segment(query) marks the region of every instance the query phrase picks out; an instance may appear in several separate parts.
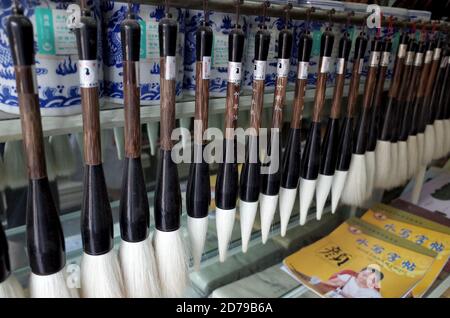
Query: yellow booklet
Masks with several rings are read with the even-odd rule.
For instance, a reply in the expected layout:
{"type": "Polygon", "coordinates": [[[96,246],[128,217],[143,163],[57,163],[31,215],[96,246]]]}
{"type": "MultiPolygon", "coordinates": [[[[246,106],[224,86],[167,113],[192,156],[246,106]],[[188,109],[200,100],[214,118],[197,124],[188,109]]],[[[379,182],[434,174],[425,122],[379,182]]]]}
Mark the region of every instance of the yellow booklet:
{"type": "Polygon", "coordinates": [[[437,257],[430,269],[420,283],[413,289],[412,293],[414,297],[421,297],[424,295],[443,269],[450,256],[450,228],[440,224],[387,205],[381,204],[377,204],[370,210],[363,215],[362,220],[374,225],[419,245],[427,248],[437,253],[437,257]]]}
{"type": "Polygon", "coordinates": [[[288,272],[313,291],[323,297],[350,298],[396,298],[408,296],[411,290],[421,281],[433,262],[437,254],[429,249],[417,245],[361,220],[353,218],[343,223],[329,235],[289,256],[283,261],[288,272]]]}

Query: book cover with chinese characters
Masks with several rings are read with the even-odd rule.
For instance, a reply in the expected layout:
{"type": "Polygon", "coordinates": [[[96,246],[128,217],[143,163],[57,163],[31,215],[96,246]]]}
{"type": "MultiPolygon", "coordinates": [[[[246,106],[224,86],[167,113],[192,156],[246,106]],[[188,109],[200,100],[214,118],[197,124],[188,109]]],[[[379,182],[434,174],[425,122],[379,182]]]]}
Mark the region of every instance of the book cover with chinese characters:
{"type": "Polygon", "coordinates": [[[427,248],[437,253],[437,257],[430,269],[422,280],[412,291],[413,297],[422,297],[438,276],[444,267],[448,260],[450,255],[450,228],[426,219],[384,204],[377,204],[370,210],[363,215],[361,219],[378,227],[382,228],[391,233],[413,242],[419,245],[427,248]]]}
{"type": "Polygon", "coordinates": [[[284,261],[285,268],[291,275],[313,291],[323,297],[346,298],[398,298],[408,296],[411,290],[420,282],[431,266],[437,254],[429,249],[420,246],[361,220],[352,218],[342,224],[329,235],[289,256],[284,261]]]}

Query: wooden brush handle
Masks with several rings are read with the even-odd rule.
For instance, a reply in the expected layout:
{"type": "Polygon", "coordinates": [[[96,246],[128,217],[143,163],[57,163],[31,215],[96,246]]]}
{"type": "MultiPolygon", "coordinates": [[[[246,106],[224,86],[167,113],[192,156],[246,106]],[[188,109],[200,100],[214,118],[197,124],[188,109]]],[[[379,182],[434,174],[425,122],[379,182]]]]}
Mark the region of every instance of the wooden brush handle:
{"type": "Polygon", "coordinates": [[[406,101],[411,103],[414,99],[416,95],[416,91],[419,89],[418,84],[420,77],[423,64],[420,55],[416,54],[416,58],[415,63],[413,67],[411,79],[406,96],[406,101]]]}
{"type": "Polygon", "coordinates": [[[272,120],[272,128],[276,128],[281,129],[283,121],[283,111],[286,99],[286,91],[288,83],[288,77],[277,77],[274,95],[273,107],[272,120]]]}
{"type": "Polygon", "coordinates": [[[431,68],[431,62],[427,63],[425,63],[422,68],[421,75],[420,75],[418,87],[416,92],[416,96],[417,98],[421,98],[424,97],[428,79],[430,74],[431,68]]]}
{"type": "Polygon", "coordinates": [[[201,123],[201,129],[195,129],[194,141],[197,145],[201,145],[207,142],[203,140],[203,135],[208,126],[208,111],[209,89],[209,79],[202,79],[203,65],[201,61],[196,61],[196,81],[195,104],[195,119],[201,123]]]}
{"type": "Polygon", "coordinates": [[[127,158],[138,158],[141,154],[141,136],[140,113],[140,100],[139,77],[139,61],[123,61],[124,83],[124,105],[125,125],[124,129],[125,139],[125,154],[127,158]]]}
{"type": "Polygon", "coordinates": [[[297,79],[296,84],[294,96],[293,108],[291,124],[291,128],[296,129],[297,129],[301,128],[302,116],[303,118],[304,101],[307,83],[307,79],[297,79]]]}
{"type": "Polygon", "coordinates": [[[312,121],[317,123],[321,121],[321,115],[325,101],[326,83],[328,78],[327,73],[324,73],[320,72],[321,67],[323,62],[323,60],[321,57],[319,64],[319,72],[317,80],[314,102],[313,110],[312,121]]]}
{"type": "Polygon", "coordinates": [[[424,96],[426,97],[430,97],[432,93],[435,82],[436,75],[439,68],[440,61],[435,59],[433,59],[433,60],[430,67],[430,71],[428,75],[428,79],[425,90],[424,96]]]}
{"type": "Polygon", "coordinates": [[[234,130],[236,127],[238,116],[239,101],[240,89],[240,84],[228,82],[227,87],[226,107],[225,112],[225,139],[231,140],[234,139],[234,130]]]}
{"type": "Polygon", "coordinates": [[[32,66],[15,66],[16,84],[18,96],[21,120],[23,140],[27,162],[28,174],[31,179],[40,179],[46,177],[46,172],[45,155],[41,119],[38,96],[37,97],[36,76],[33,70],[32,66]]]}
{"type": "Polygon", "coordinates": [[[377,71],[378,67],[369,67],[369,69],[365,84],[365,86],[363,98],[363,104],[362,104],[364,109],[368,109],[371,107],[375,89],[376,84],[377,80],[377,71]]]}
{"type": "Polygon", "coordinates": [[[352,75],[349,88],[349,92],[347,108],[347,117],[350,118],[354,117],[356,104],[359,93],[360,75],[361,75],[359,71],[360,67],[361,59],[357,59],[356,61],[355,59],[353,66],[352,75]]]}
{"type": "Polygon", "coordinates": [[[161,96],[160,111],[161,112],[160,117],[160,145],[161,149],[166,150],[171,150],[173,146],[173,141],[172,143],[171,136],[172,132],[175,127],[175,87],[176,83],[175,79],[169,80],[165,80],[166,60],[163,56],[160,60],[161,69],[160,92],[161,96]]]}
{"type": "MultiPolygon", "coordinates": [[[[335,119],[340,119],[342,101],[343,91],[344,86],[345,82],[345,73],[343,74],[338,74],[336,77],[336,82],[333,94],[332,104],[330,114],[330,118],[335,119]]],[[[346,62],[345,65],[347,64],[346,62]]]]}
{"type": "Polygon", "coordinates": [[[101,135],[100,130],[99,107],[98,87],[88,88],[83,88],[82,86],[81,91],[82,114],[83,124],[84,150],[84,157],[86,165],[97,165],[102,163],[101,152],[101,135]]]}
{"type": "Polygon", "coordinates": [[[259,131],[261,124],[261,116],[263,105],[264,100],[264,96],[265,80],[253,80],[252,101],[251,105],[250,118],[250,127],[253,128],[250,132],[251,135],[259,135],[259,131]]]}
{"type": "Polygon", "coordinates": [[[401,85],[397,95],[397,101],[402,102],[406,101],[408,88],[411,83],[412,77],[413,65],[405,65],[404,69],[404,73],[402,79],[401,85]]]}
{"type": "Polygon", "coordinates": [[[391,82],[391,84],[388,95],[391,98],[396,98],[398,93],[399,87],[401,83],[406,55],[407,45],[409,38],[408,34],[403,33],[400,39],[400,43],[398,47],[396,58],[394,66],[394,73],[391,82]]]}

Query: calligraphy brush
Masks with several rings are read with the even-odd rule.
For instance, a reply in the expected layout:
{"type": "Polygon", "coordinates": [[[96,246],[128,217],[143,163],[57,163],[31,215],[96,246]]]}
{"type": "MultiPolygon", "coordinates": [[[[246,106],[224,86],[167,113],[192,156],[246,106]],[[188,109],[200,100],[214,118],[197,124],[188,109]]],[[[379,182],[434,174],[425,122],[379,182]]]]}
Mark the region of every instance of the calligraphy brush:
{"type": "MultiPolygon", "coordinates": [[[[407,98],[408,100],[409,87],[414,86],[413,80],[415,55],[418,47],[417,42],[412,38],[409,43],[406,57],[404,75],[397,100],[396,115],[394,122],[394,128],[393,137],[391,141],[398,152],[397,161],[393,166],[391,173],[391,187],[396,187],[404,184],[407,180],[408,168],[407,130],[402,127],[405,117],[408,117],[408,108],[407,110],[408,103],[407,98]]],[[[408,123],[404,126],[408,127],[408,123]]]]}
{"type": "Polygon", "coordinates": [[[347,67],[347,63],[349,58],[352,42],[347,31],[340,39],[337,59],[336,74],[336,81],[332,101],[331,111],[321,149],[321,160],[316,192],[316,219],[320,221],[326,201],[326,200],[331,189],[337,161],[337,156],[339,141],[340,116],[343,92],[347,67]]]}
{"type": "Polygon", "coordinates": [[[221,262],[225,262],[228,247],[235,221],[236,207],[236,203],[238,192],[238,167],[236,157],[236,140],[234,132],[237,121],[242,71],[242,61],[244,45],[244,34],[239,24],[239,7],[240,1],[237,1],[237,18],[235,28],[229,33],[228,40],[228,74],[227,93],[225,109],[225,133],[223,157],[223,161],[219,166],[217,176],[215,189],[216,211],[216,223],[219,253],[219,258],[221,262]]]}
{"type": "Polygon", "coordinates": [[[261,124],[261,118],[264,99],[264,94],[267,60],[270,42],[270,35],[265,24],[265,9],[268,2],[263,3],[263,19],[259,29],[255,35],[255,49],[254,62],[253,85],[250,124],[250,132],[247,141],[245,162],[242,169],[240,177],[240,219],[241,229],[242,249],[244,253],[247,251],[248,245],[252,230],[257,210],[261,176],[260,177],[259,146],[259,132],[261,124]]]}
{"type": "MultiPolygon", "coordinates": [[[[336,169],[332,184],[332,213],[336,211],[342,193],[346,182],[352,156],[352,144],[354,125],[355,108],[359,91],[360,78],[367,44],[367,39],[364,32],[361,32],[356,39],[355,46],[353,68],[350,82],[349,93],[347,104],[347,112],[342,124],[339,141],[336,169]]],[[[356,156],[358,161],[362,156],[356,156]]]]}
{"type": "Polygon", "coordinates": [[[2,226],[0,223],[0,299],[7,298],[24,298],[24,292],[20,284],[14,275],[11,271],[10,261],[9,256],[7,239],[2,226]]]}
{"type": "Polygon", "coordinates": [[[407,169],[405,179],[405,181],[411,178],[417,170],[418,166],[418,148],[417,135],[410,134],[414,127],[415,120],[414,119],[414,101],[416,94],[416,92],[419,88],[419,82],[423,64],[423,60],[426,47],[425,42],[419,41],[414,61],[413,71],[407,94],[405,105],[405,109],[401,125],[400,140],[404,143],[406,139],[407,151],[407,169]]]}
{"type": "Polygon", "coordinates": [[[186,252],[180,229],[181,203],[181,195],[177,167],[171,156],[173,145],[171,134],[175,126],[175,102],[176,66],[177,22],[171,16],[166,2],[166,9],[165,18],[161,19],[158,27],[161,71],[160,75],[161,95],[160,118],[160,157],[158,165],[154,204],[155,232],[154,241],[155,251],[163,297],[181,297],[187,285],[187,259],[186,252]]]}
{"type": "Polygon", "coordinates": [[[334,36],[331,31],[331,27],[327,27],[327,29],[321,34],[320,57],[318,68],[318,73],[312,119],[307,138],[301,164],[301,172],[299,190],[300,216],[300,225],[305,225],[307,213],[314,196],[318,175],[319,177],[321,146],[321,115],[325,102],[326,85],[328,76],[332,50],[333,50],[334,36]]]}
{"type": "Polygon", "coordinates": [[[371,109],[374,94],[377,80],[377,75],[382,49],[382,42],[376,37],[372,42],[371,51],[369,61],[369,68],[364,90],[362,108],[358,117],[356,126],[354,132],[353,148],[352,155],[347,177],[341,198],[342,203],[353,206],[361,206],[367,198],[367,175],[365,155],[367,148],[371,109]]]}
{"type": "Polygon", "coordinates": [[[208,127],[209,85],[210,78],[213,32],[209,25],[208,14],[204,9],[205,20],[196,32],[196,81],[195,104],[194,143],[193,161],[190,166],[189,176],[187,186],[186,197],[187,215],[188,213],[187,224],[191,249],[194,262],[194,267],[197,271],[200,267],[201,257],[203,253],[208,227],[208,213],[210,204],[211,196],[209,167],[203,156],[206,145],[203,138],[205,131],[208,127]]]}
{"type": "Polygon", "coordinates": [[[132,298],[160,297],[159,281],[153,247],[149,233],[150,220],[148,199],[141,160],[141,134],[140,111],[139,75],[140,26],[131,10],[130,2],[126,19],[120,24],[121,34],[123,65],[124,107],[125,126],[124,130],[125,146],[125,153],[121,195],[119,208],[121,236],[122,240],[119,250],[119,259],[122,271],[126,296],[132,298]]]}
{"type": "MultiPolygon", "coordinates": [[[[313,40],[309,30],[305,30],[305,32],[300,36],[298,54],[298,70],[295,89],[291,124],[288,136],[287,145],[283,157],[281,171],[280,202],[279,208],[280,214],[281,235],[285,236],[287,228],[292,211],[295,202],[300,175],[301,151],[301,124],[304,105],[305,92],[308,81],[308,72],[309,62],[312,50],[313,40]]],[[[290,40],[288,48],[290,56],[290,46],[292,42],[290,40]]],[[[288,51],[283,51],[284,54],[288,54],[288,51]]],[[[279,56],[279,67],[280,65],[280,54],[279,56]]]]}
{"type": "Polygon", "coordinates": [[[76,29],[76,36],[79,58],[80,87],[82,106],[84,159],[85,163],[84,172],[84,186],[81,216],[81,230],[83,246],[83,253],[81,261],[81,296],[87,298],[115,298],[124,296],[122,276],[117,255],[113,247],[113,222],[101,158],[101,142],[99,112],[97,45],[97,23],[82,1],[82,7],[80,27],[76,29]]]}
{"type": "Polygon", "coordinates": [[[372,103],[371,115],[367,147],[365,157],[367,172],[367,185],[366,190],[367,194],[366,197],[368,198],[372,195],[374,187],[376,174],[376,156],[377,138],[379,131],[382,115],[382,104],[386,75],[390,60],[390,54],[392,47],[392,42],[388,37],[382,44],[382,52],[375,91],[372,103]]]}
{"type": "Polygon", "coordinates": [[[375,188],[382,189],[386,189],[390,180],[391,167],[394,158],[391,159],[392,151],[391,144],[393,120],[395,113],[396,100],[401,82],[409,37],[408,32],[403,32],[400,37],[395,61],[394,70],[390,85],[388,96],[388,100],[386,104],[382,109],[383,114],[380,125],[380,129],[376,146],[375,155],[376,162],[375,165],[375,188]]]}
{"type": "MultiPolygon", "coordinates": [[[[64,238],[58,212],[51,193],[46,171],[44,144],[36,80],[33,31],[31,21],[23,15],[23,11],[15,4],[11,15],[7,21],[7,29],[14,66],[21,119],[24,150],[27,161],[28,174],[29,178],[26,211],[27,251],[31,269],[31,273],[29,286],[31,298],[55,298],[72,297],[71,292],[67,286],[65,276],[65,249],[64,238]]],[[[8,272],[3,269],[4,275],[8,272]]]]}

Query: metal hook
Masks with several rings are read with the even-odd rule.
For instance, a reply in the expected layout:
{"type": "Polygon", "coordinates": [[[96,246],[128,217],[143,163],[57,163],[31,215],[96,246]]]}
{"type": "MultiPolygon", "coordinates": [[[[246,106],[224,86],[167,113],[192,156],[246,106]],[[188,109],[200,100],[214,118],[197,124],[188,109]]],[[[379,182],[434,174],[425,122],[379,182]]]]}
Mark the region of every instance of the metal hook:
{"type": "Polygon", "coordinates": [[[132,13],[132,7],[131,0],[128,0],[127,3],[128,12],[128,16],[131,17],[132,13]]]}
{"type": "Polygon", "coordinates": [[[171,16],[169,12],[170,9],[169,0],[165,0],[165,16],[168,18],[172,17],[171,16]]]}
{"type": "Polygon", "coordinates": [[[315,7],[311,6],[313,7],[308,8],[306,11],[306,30],[309,30],[310,28],[311,13],[315,12],[315,7]]]}
{"type": "Polygon", "coordinates": [[[288,25],[290,20],[290,11],[292,8],[293,7],[291,2],[288,2],[284,7],[283,9],[285,14],[285,29],[288,29],[288,25]]]}
{"type": "Polygon", "coordinates": [[[330,10],[329,9],[327,16],[328,14],[328,23],[329,23],[328,27],[330,28],[334,25],[333,24],[332,18],[333,16],[336,12],[334,8],[330,10]]]}
{"type": "Polygon", "coordinates": [[[240,28],[239,26],[240,10],[240,6],[243,2],[243,0],[235,0],[236,12],[236,22],[235,27],[236,29],[240,28]]]}
{"type": "Polygon", "coordinates": [[[205,23],[207,25],[209,25],[209,17],[208,4],[208,0],[203,0],[203,7],[205,23]]]}
{"type": "Polygon", "coordinates": [[[265,25],[266,21],[267,13],[267,8],[270,7],[270,2],[268,1],[264,1],[261,6],[262,6],[262,19],[261,28],[265,28],[266,24],[265,25]]]}

